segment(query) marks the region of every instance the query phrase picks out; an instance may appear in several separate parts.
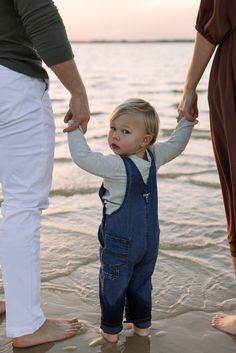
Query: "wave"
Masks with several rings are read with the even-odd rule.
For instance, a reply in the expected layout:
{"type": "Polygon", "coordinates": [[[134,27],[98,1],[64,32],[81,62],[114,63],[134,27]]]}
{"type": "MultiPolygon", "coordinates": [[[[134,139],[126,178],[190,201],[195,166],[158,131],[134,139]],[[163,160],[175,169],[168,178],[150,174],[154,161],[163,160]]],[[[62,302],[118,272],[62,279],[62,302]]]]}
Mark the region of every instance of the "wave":
{"type": "Polygon", "coordinates": [[[71,158],[61,157],[60,158],[56,158],[54,159],[54,163],[71,163],[72,159],[71,161],[71,158]]]}
{"type": "Polygon", "coordinates": [[[52,103],[65,102],[66,100],[66,98],[52,98],[50,99],[52,103]]]}
{"type": "MultiPolygon", "coordinates": [[[[196,129],[195,131],[194,129],[191,137],[191,139],[197,140],[198,139],[210,140],[211,139],[210,132],[208,130],[196,129]]],[[[161,136],[165,138],[165,137],[169,137],[173,131],[173,129],[169,129],[165,128],[163,129],[161,129],[161,136]]]]}
{"type": "MultiPolygon", "coordinates": [[[[54,117],[56,118],[60,118],[65,115],[66,109],[65,107],[65,110],[64,110],[60,112],[61,111],[54,112],[54,117]]],[[[95,112],[90,112],[90,116],[97,116],[102,115],[107,113],[100,111],[93,111],[95,112]]],[[[66,102],[66,99],[51,99],[52,103],[66,102]]]]}
{"type": "Polygon", "coordinates": [[[219,249],[220,246],[221,248],[223,244],[223,240],[215,241],[208,240],[202,241],[202,238],[200,244],[199,241],[198,241],[186,243],[180,242],[179,243],[175,242],[162,242],[161,245],[161,250],[163,253],[167,252],[169,256],[171,256],[169,252],[176,251],[184,252],[187,251],[211,248],[214,248],[219,249]]]}
{"type": "Polygon", "coordinates": [[[99,111],[95,112],[97,111],[93,112],[90,112],[91,117],[92,116],[101,115],[105,114],[105,112],[99,111]]]}
{"type": "MultiPolygon", "coordinates": [[[[154,91],[146,90],[141,90],[137,93],[155,94],[176,94],[180,95],[184,92],[183,91],[182,89],[170,89],[166,90],[152,90],[154,91]]],[[[206,94],[207,92],[207,90],[206,89],[205,89],[198,90],[198,93],[201,94],[206,94]]],[[[178,84],[177,82],[176,84],[178,84]]]]}
{"type": "MultiPolygon", "coordinates": [[[[207,171],[205,172],[187,173],[169,173],[159,174],[158,178],[161,179],[176,179],[180,177],[189,176],[195,176],[214,172],[215,174],[215,171],[207,171]]],[[[216,189],[220,189],[220,187],[221,187],[219,182],[210,182],[202,180],[198,180],[191,178],[189,178],[188,181],[189,182],[194,185],[203,187],[207,188],[216,189]]]]}
{"type": "Polygon", "coordinates": [[[82,188],[60,189],[52,190],[50,193],[50,197],[60,196],[69,197],[76,195],[81,195],[92,194],[97,193],[98,189],[97,187],[85,187],[87,188],[82,188]]]}
{"type": "Polygon", "coordinates": [[[202,181],[191,179],[190,178],[190,182],[195,185],[198,186],[214,189],[220,189],[221,187],[219,182],[217,183],[216,181],[216,183],[204,181],[200,180],[202,181]]]}
{"type": "MultiPolygon", "coordinates": [[[[209,169],[205,170],[196,172],[189,172],[183,173],[185,172],[179,173],[159,173],[158,176],[159,179],[174,179],[185,176],[192,176],[208,174],[211,173],[209,174],[215,173],[215,170],[209,169]]],[[[192,178],[191,181],[193,181],[192,178]]]]}

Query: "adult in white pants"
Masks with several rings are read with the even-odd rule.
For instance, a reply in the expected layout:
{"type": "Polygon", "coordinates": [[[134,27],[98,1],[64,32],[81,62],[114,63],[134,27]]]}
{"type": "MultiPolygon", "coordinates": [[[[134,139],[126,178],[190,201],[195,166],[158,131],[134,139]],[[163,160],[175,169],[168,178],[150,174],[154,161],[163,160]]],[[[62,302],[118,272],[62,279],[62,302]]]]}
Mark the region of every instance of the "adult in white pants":
{"type": "Polygon", "coordinates": [[[4,200],[1,205],[3,219],[0,225],[0,260],[5,287],[5,297],[7,309],[7,337],[16,337],[24,335],[28,332],[33,332],[42,325],[45,319],[40,307],[39,289],[40,283],[40,268],[39,259],[40,225],[41,211],[48,207],[48,194],[51,186],[54,145],[54,120],[46,84],[43,80],[30,77],[11,70],[0,65],[0,179],[4,200]],[[15,274],[17,268],[17,277],[15,274]]]}
{"type": "Polygon", "coordinates": [[[42,66],[42,60],[51,68],[71,94],[68,111],[64,119],[65,123],[73,117],[74,123],[63,131],[71,131],[81,125],[82,129],[86,131],[89,118],[89,110],[86,92],[73,58],[73,54],[60,16],[52,0],[1,0],[0,5],[0,181],[4,200],[1,205],[2,219],[0,225],[0,261],[3,278],[5,301],[0,301],[0,314],[6,310],[6,322],[7,336],[12,338],[12,342],[15,347],[28,347],[42,343],[64,339],[75,335],[80,326],[78,320],[46,319],[41,309],[40,302],[40,229],[41,211],[48,207],[48,196],[51,184],[53,164],[55,126],[48,91],[48,74],[42,66]]]}

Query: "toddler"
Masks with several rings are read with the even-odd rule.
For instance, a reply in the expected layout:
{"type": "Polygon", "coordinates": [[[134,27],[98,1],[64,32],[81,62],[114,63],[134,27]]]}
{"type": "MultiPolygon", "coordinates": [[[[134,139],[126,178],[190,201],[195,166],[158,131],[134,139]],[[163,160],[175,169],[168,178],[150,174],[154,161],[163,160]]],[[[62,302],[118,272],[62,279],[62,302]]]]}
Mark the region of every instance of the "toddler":
{"type": "Polygon", "coordinates": [[[156,174],[159,167],[178,156],[185,148],[189,140],[193,127],[197,122],[190,122],[183,118],[179,121],[176,128],[168,140],[162,143],[156,143],[159,130],[159,117],[153,106],[145,100],[135,98],[126,101],[115,109],[110,116],[110,127],[108,135],[108,144],[114,154],[105,155],[91,151],[81,130],[78,129],[68,134],[70,153],[75,163],[81,168],[92,174],[103,178],[103,183],[99,191],[99,195],[103,204],[103,217],[98,233],[100,245],[100,258],[101,262],[99,280],[100,287],[101,323],[101,336],[109,342],[115,343],[118,339],[118,334],[122,329],[123,314],[125,310],[126,322],[132,323],[135,333],[141,336],[148,336],[151,323],[151,309],[152,305],[151,294],[152,290],[151,277],[155,267],[159,244],[159,234],[157,180],[156,174]]]}

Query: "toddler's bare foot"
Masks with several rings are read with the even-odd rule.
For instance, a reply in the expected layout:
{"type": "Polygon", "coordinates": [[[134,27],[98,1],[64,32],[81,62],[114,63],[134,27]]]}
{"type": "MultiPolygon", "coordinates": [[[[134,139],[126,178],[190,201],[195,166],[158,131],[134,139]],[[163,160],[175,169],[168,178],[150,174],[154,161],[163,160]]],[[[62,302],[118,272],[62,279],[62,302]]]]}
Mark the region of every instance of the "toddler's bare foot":
{"type": "Polygon", "coordinates": [[[48,342],[58,341],[66,339],[75,335],[81,326],[77,319],[70,320],[60,319],[47,319],[41,327],[37,331],[32,334],[22,336],[18,337],[12,339],[12,343],[14,347],[21,348],[29,347],[48,342]]]}
{"type": "Polygon", "coordinates": [[[105,339],[107,342],[112,343],[117,343],[118,341],[118,334],[109,334],[105,333],[102,329],[100,329],[100,333],[104,340],[105,339]]]}
{"type": "Polygon", "coordinates": [[[149,335],[150,331],[150,330],[151,329],[147,328],[142,329],[137,327],[138,326],[133,325],[134,329],[134,332],[138,335],[144,337],[149,335]]]}
{"type": "Polygon", "coordinates": [[[233,335],[236,335],[236,315],[231,315],[233,316],[218,314],[214,316],[212,320],[212,326],[224,332],[229,333],[233,335]]]}
{"type": "Polygon", "coordinates": [[[0,314],[6,313],[5,312],[5,301],[0,300],[0,314]]]}

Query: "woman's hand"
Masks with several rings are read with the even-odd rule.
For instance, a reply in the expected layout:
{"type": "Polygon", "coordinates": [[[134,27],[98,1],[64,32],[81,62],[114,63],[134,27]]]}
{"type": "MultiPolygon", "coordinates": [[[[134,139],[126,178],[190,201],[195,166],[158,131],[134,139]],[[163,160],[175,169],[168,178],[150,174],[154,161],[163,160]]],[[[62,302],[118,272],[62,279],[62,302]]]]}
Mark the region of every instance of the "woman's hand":
{"type": "Polygon", "coordinates": [[[184,90],[183,94],[180,100],[180,102],[177,109],[178,113],[177,120],[178,121],[183,117],[190,121],[194,121],[198,116],[198,112],[197,99],[198,99],[197,95],[196,90],[184,90]]]}

